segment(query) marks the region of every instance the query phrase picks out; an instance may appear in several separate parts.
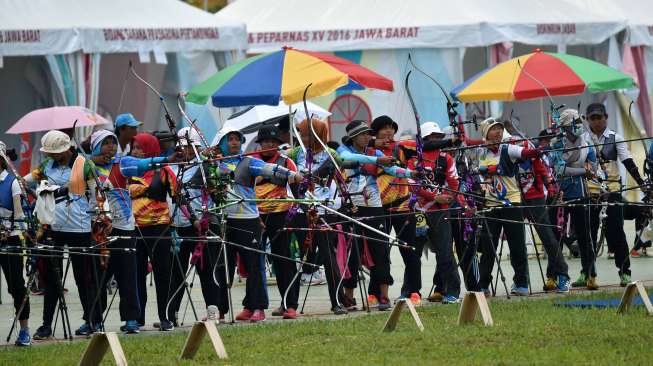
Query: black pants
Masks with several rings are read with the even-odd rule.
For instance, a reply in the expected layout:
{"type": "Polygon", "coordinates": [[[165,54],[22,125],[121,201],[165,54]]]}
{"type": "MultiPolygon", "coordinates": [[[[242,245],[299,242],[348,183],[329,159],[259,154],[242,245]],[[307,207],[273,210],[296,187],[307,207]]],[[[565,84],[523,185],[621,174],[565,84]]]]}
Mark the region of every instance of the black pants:
{"type": "Polygon", "coordinates": [[[565,208],[567,214],[569,214],[573,229],[576,236],[579,247],[581,259],[581,273],[596,277],[596,268],[595,264],[596,254],[596,243],[590,234],[590,227],[591,215],[590,213],[591,209],[583,205],[591,202],[590,198],[578,201],[574,200],[573,205],[574,206],[565,208]]]}
{"type": "MultiPolygon", "coordinates": [[[[277,285],[281,299],[281,308],[287,308],[298,309],[299,290],[300,280],[296,277],[297,271],[297,263],[277,257],[269,256],[270,260],[273,266],[276,278],[277,285]],[[284,295],[286,295],[285,300],[285,307],[284,304],[284,295]]],[[[271,253],[289,258],[292,258],[291,247],[291,237],[297,238],[288,231],[283,230],[286,223],[287,212],[275,212],[277,213],[262,214],[261,219],[265,225],[264,230],[266,235],[271,241],[271,253]]],[[[292,226],[292,219],[288,224],[292,226]]]]}
{"type": "MultiPolygon", "coordinates": [[[[626,274],[631,275],[628,244],[624,230],[624,207],[620,205],[607,206],[607,214],[605,230],[605,237],[609,251],[614,253],[615,262],[619,275],[626,274]]],[[[591,233],[593,241],[597,243],[598,237],[598,232],[601,221],[599,215],[601,210],[601,206],[592,206],[591,215],[591,233]]],[[[607,202],[614,202],[623,203],[623,198],[620,193],[611,193],[607,195],[607,202]]]]}
{"type": "MultiPolygon", "coordinates": [[[[218,268],[216,271],[220,292],[218,308],[221,312],[226,313],[229,309],[227,282],[224,270],[224,255],[226,254],[229,276],[229,283],[232,283],[238,254],[247,272],[246,287],[246,294],[242,302],[243,307],[251,311],[266,309],[269,305],[265,276],[264,255],[259,253],[232,245],[226,244],[219,258],[218,268]]],[[[243,219],[228,218],[226,222],[226,241],[246,247],[263,250],[263,243],[261,243],[261,227],[259,218],[243,219]]]]}
{"type": "MultiPolygon", "coordinates": [[[[360,259],[365,248],[365,243],[374,264],[370,269],[370,279],[368,293],[380,296],[379,286],[384,285],[391,286],[394,282],[393,278],[390,272],[390,246],[387,238],[368,229],[359,226],[355,226],[355,231],[360,235],[366,237],[358,240],[358,257],[349,256],[354,267],[350,267],[351,277],[345,285],[348,288],[355,288],[358,280],[358,268],[360,265],[360,259]],[[358,259],[358,263],[352,262],[358,259]]],[[[382,207],[370,207],[358,206],[356,214],[357,217],[370,217],[370,219],[365,220],[365,224],[382,232],[386,232],[385,219],[375,217],[384,215],[384,211],[382,207]]]]}
{"type": "MultiPolygon", "coordinates": [[[[337,236],[335,233],[326,231],[318,231],[313,233],[312,239],[307,250],[316,250],[316,255],[312,263],[309,255],[307,261],[311,263],[324,266],[330,300],[332,308],[343,303],[344,297],[343,286],[347,286],[345,282],[350,280],[341,280],[341,273],[336,260],[336,252],[337,236]]],[[[307,228],[308,222],[305,213],[298,213],[293,222],[296,227],[307,228]]],[[[328,223],[340,222],[340,218],[330,215],[325,215],[321,217],[328,223]]],[[[301,247],[306,240],[306,236],[307,232],[298,231],[296,233],[301,247]]],[[[352,248],[352,257],[355,251],[352,248]]],[[[314,268],[310,266],[303,266],[305,267],[314,268]]]]}
{"type": "Polygon", "coordinates": [[[475,240],[474,235],[474,223],[470,221],[472,231],[468,234],[467,240],[465,240],[465,230],[466,225],[464,220],[459,220],[464,217],[456,210],[455,220],[451,220],[451,225],[452,235],[456,252],[460,267],[462,271],[466,289],[469,291],[479,291],[480,289],[478,282],[477,269],[473,266],[477,265],[476,256],[476,249],[473,245],[475,240]]]}
{"type": "MultiPolygon", "coordinates": [[[[23,275],[23,257],[18,253],[22,252],[18,249],[9,249],[8,253],[16,253],[17,255],[0,255],[0,267],[1,267],[7,283],[7,291],[12,295],[15,311],[17,313],[21,306],[24,299],[26,302],[20,315],[19,320],[24,320],[29,319],[30,307],[29,298],[25,296],[27,292],[23,275]]],[[[11,236],[5,241],[0,243],[0,247],[17,247],[21,246],[21,239],[17,236],[11,236]]]]}
{"type": "MultiPolygon", "coordinates": [[[[105,291],[100,285],[101,268],[99,262],[99,257],[77,254],[70,254],[70,260],[83,311],[82,320],[96,324],[102,321],[103,308],[96,305],[91,315],[91,309],[99,291],[105,291]]],[[[63,296],[63,285],[61,281],[64,273],[62,258],[43,258],[46,278],[44,291],[43,320],[43,325],[51,326],[56,306],[59,300],[59,295],[63,296]]],[[[73,248],[87,247],[91,245],[90,233],[65,232],[51,231],[51,236],[54,246],[62,248],[66,246],[73,248]]]]}
{"type": "Polygon", "coordinates": [[[412,213],[398,212],[389,210],[393,206],[388,206],[384,207],[385,215],[399,214],[395,216],[386,217],[386,231],[388,234],[394,229],[396,237],[416,249],[414,250],[399,248],[405,266],[401,293],[402,296],[410,296],[411,293],[420,293],[422,285],[421,276],[421,255],[423,246],[416,241],[416,216],[412,213]]]}
{"type": "Polygon", "coordinates": [[[568,266],[563,256],[559,241],[554,232],[556,229],[552,227],[543,225],[551,225],[547,211],[545,206],[546,202],[544,198],[538,198],[534,199],[525,199],[525,206],[539,206],[537,207],[524,207],[524,213],[527,219],[532,223],[541,225],[535,225],[535,228],[547,254],[548,262],[546,272],[547,278],[555,278],[559,275],[563,275],[569,278],[568,270],[568,266]]]}
{"type": "Polygon", "coordinates": [[[450,221],[446,219],[450,216],[448,211],[437,211],[435,212],[426,212],[425,215],[428,227],[428,237],[430,242],[431,248],[435,253],[436,259],[436,269],[433,279],[435,290],[446,295],[457,297],[460,295],[460,277],[458,271],[458,266],[454,257],[453,252],[452,233],[450,221]]]}
{"type": "Polygon", "coordinates": [[[160,321],[170,320],[174,320],[174,312],[171,306],[167,315],[166,312],[166,307],[170,299],[171,291],[170,287],[171,277],[171,239],[161,237],[169,236],[169,225],[153,225],[136,228],[146,238],[138,240],[137,245],[137,281],[138,299],[140,303],[140,315],[138,320],[140,324],[145,324],[145,316],[147,300],[147,286],[146,282],[148,259],[151,263],[156,289],[157,308],[160,321]]]}
{"type": "MultiPolygon", "coordinates": [[[[199,242],[195,241],[183,241],[184,237],[197,237],[197,232],[193,226],[175,228],[182,242],[177,253],[173,254],[172,259],[172,279],[170,287],[174,298],[171,302],[171,310],[175,315],[176,320],[185,292],[183,283],[188,281],[192,274],[187,273],[189,266],[189,261],[199,242]]],[[[195,264],[195,269],[199,277],[203,296],[206,306],[213,305],[217,306],[219,302],[218,297],[219,290],[217,285],[213,278],[213,272],[216,263],[218,252],[218,244],[214,242],[204,244],[202,251],[202,260],[198,259],[195,264]]]]}
{"type": "Polygon", "coordinates": [[[480,279],[479,284],[481,288],[488,289],[492,280],[492,272],[495,262],[495,252],[499,243],[500,234],[502,229],[504,230],[510,251],[510,261],[514,271],[513,282],[518,287],[528,287],[528,266],[526,249],[525,244],[525,235],[522,210],[520,207],[503,207],[494,210],[486,214],[487,218],[481,223],[485,226],[481,232],[480,247],[481,257],[479,266],[480,274],[480,279]],[[513,223],[504,221],[494,220],[495,219],[518,221],[513,223]]]}
{"type": "MultiPolygon", "coordinates": [[[[115,278],[120,296],[119,310],[121,321],[134,320],[139,320],[141,311],[137,287],[137,255],[135,251],[128,252],[116,250],[111,250],[107,271],[102,288],[104,289],[112,275],[115,278]]],[[[115,241],[110,244],[110,248],[116,248],[135,249],[136,240],[134,237],[135,234],[133,230],[124,230],[113,228],[111,235],[119,236],[130,237],[132,239],[120,239],[115,241]]],[[[101,291],[98,306],[106,310],[107,296],[107,291],[101,291]]]]}

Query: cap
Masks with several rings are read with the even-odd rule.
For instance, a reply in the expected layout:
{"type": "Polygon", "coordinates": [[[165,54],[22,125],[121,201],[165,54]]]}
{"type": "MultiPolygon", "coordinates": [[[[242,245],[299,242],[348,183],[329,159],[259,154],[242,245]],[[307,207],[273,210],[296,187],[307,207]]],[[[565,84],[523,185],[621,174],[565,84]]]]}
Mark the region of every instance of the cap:
{"type": "Polygon", "coordinates": [[[343,143],[351,141],[355,137],[363,133],[367,132],[372,133],[373,131],[364,120],[355,120],[346,125],[346,131],[347,135],[342,139],[343,143]]]}
{"type": "Polygon", "coordinates": [[[279,130],[277,126],[271,125],[263,125],[259,130],[255,142],[260,144],[263,140],[270,139],[277,140],[278,142],[283,143],[283,141],[280,137],[279,130]]]}
{"type": "Polygon", "coordinates": [[[61,153],[66,151],[71,148],[71,144],[70,137],[65,133],[58,130],[51,130],[44,135],[41,139],[41,145],[40,151],[46,153],[61,153]]]}
{"type": "Polygon", "coordinates": [[[572,125],[574,121],[580,119],[580,116],[577,110],[573,109],[564,109],[560,114],[559,122],[559,126],[563,127],[572,125]]]}
{"type": "Polygon", "coordinates": [[[378,133],[383,127],[388,126],[392,126],[395,132],[395,134],[398,130],[398,124],[390,117],[386,115],[385,115],[380,116],[375,118],[370,126],[373,131],[374,134],[378,134],[378,133]]]}
{"type": "Polygon", "coordinates": [[[589,105],[588,105],[586,109],[586,115],[588,119],[592,116],[595,115],[607,116],[606,110],[605,106],[601,103],[593,103],[589,105]]]}
{"type": "Polygon", "coordinates": [[[132,114],[130,113],[124,113],[117,116],[115,122],[115,127],[117,128],[123,126],[137,127],[143,124],[143,122],[136,120],[132,114]]]}
{"type": "Polygon", "coordinates": [[[421,132],[421,138],[425,138],[430,135],[435,134],[439,134],[443,136],[446,134],[440,129],[439,125],[435,122],[426,122],[420,125],[421,132]]]}
{"type": "Polygon", "coordinates": [[[496,125],[501,125],[503,128],[503,123],[499,121],[494,118],[490,117],[481,122],[480,127],[481,125],[481,130],[483,138],[485,139],[487,138],[487,134],[490,130],[490,129],[496,125]]]}
{"type": "Polygon", "coordinates": [[[179,140],[179,146],[187,146],[189,138],[195,146],[200,146],[202,145],[200,136],[196,130],[190,127],[184,127],[177,131],[177,136],[179,140]]]}

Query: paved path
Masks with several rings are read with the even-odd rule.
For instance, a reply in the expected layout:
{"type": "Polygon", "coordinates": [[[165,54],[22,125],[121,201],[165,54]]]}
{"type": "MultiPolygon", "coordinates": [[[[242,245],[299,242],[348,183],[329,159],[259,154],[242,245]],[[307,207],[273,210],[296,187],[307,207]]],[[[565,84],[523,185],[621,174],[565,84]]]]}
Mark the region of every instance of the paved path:
{"type": "MultiPolygon", "coordinates": [[[[329,314],[330,305],[326,285],[311,287],[305,309],[306,316],[323,316],[329,314]]],[[[0,344],[3,344],[11,324],[13,313],[12,299],[6,290],[6,284],[3,278],[1,291],[2,301],[0,308],[0,344]]],[[[81,324],[81,308],[75,284],[70,275],[65,286],[70,290],[66,296],[73,331],[81,324]]],[[[598,259],[597,264],[600,285],[613,285],[618,284],[619,280],[613,260],[609,260],[604,256],[598,259]]],[[[653,280],[653,257],[648,258],[631,258],[633,276],[633,280],[653,280]]],[[[397,249],[393,249],[392,256],[392,273],[396,283],[390,289],[391,299],[399,295],[403,273],[403,262],[397,249]]],[[[435,257],[431,253],[428,258],[423,260],[423,289],[422,294],[426,296],[432,284],[432,278],[435,267],[435,257]]],[[[152,326],[153,322],[158,321],[156,309],[154,286],[150,286],[148,296],[146,325],[143,330],[153,330],[152,326]]],[[[40,324],[43,300],[42,296],[32,296],[30,300],[32,308],[31,322],[30,326],[32,333],[40,324]]],[[[534,291],[541,291],[542,281],[536,259],[532,257],[529,261],[531,282],[534,291]]],[[[119,297],[118,296],[108,317],[106,327],[108,331],[118,331],[121,324],[117,308],[119,297]]],[[[199,284],[199,279],[195,279],[195,286],[192,290],[192,297],[200,318],[205,315],[204,305],[199,284]]],[[[269,285],[270,306],[268,317],[272,320],[269,312],[281,302],[281,297],[273,283],[269,285]]],[[[236,311],[241,310],[239,305],[244,295],[244,283],[236,285],[232,292],[236,311]]],[[[507,280],[507,286],[511,287],[513,271],[505,255],[502,264],[507,280]]],[[[572,280],[578,275],[580,268],[580,259],[568,259],[572,280]]],[[[631,244],[634,236],[634,230],[632,222],[627,222],[626,229],[631,244]]],[[[191,325],[194,318],[192,312],[189,307],[185,319],[185,326],[191,325]]],[[[303,300],[307,287],[301,287],[300,301],[303,300]]],[[[498,296],[506,294],[501,284],[498,290],[498,296]]],[[[60,325],[56,331],[56,337],[62,337],[60,325]]],[[[185,297],[181,309],[182,314],[187,301],[185,297]]],[[[546,265],[547,261],[543,260],[542,265],[546,265]]],[[[533,251],[531,246],[529,252],[533,251]]],[[[146,332],[151,334],[155,332],[146,332]]]]}

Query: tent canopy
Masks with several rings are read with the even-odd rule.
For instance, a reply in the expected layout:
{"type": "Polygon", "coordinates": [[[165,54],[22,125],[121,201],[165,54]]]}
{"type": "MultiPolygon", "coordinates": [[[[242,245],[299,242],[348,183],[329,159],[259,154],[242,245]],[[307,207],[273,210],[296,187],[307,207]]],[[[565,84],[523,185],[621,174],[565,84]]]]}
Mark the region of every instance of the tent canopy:
{"type": "Polygon", "coordinates": [[[470,0],[454,3],[448,0],[406,0],[399,2],[379,0],[332,0],[327,2],[316,0],[288,0],[277,2],[272,7],[267,0],[237,0],[216,14],[218,16],[245,22],[248,28],[249,52],[256,53],[273,51],[286,44],[305,49],[323,51],[411,48],[437,48],[485,46],[501,42],[513,41],[528,44],[597,44],[625,28],[626,21],[594,11],[592,7],[582,6],[573,0],[497,0],[490,3],[484,0],[470,0]]]}
{"type": "Polygon", "coordinates": [[[64,54],[79,51],[90,53],[116,53],[145,51],[166,52],[197,51],[201,50],[220,51],[247,48],[245,24],[237,21],[226,20],[208,13],[177,0],[88,0],[84,1],[74,0],[0,0],[0,56],[18,56],[64,54]]]}
{"type": "Polygon", "coordinates": [[[653,1],[648,0],[573,0],[581,6],[586,7],[592,7],[606,16],[618,17],[623,19],[627,19],[628,43],[634,46],[653,46],[653,1]]]}

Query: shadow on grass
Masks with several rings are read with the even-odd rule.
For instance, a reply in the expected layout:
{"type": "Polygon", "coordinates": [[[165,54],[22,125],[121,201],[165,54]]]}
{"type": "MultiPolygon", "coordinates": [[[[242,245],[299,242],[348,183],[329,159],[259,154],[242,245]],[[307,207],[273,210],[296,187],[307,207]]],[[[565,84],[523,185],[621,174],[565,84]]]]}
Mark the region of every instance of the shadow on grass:
{"type": "MultiPolygon", "coordinates": [[[[395,332],[385,333],[380,332],[389,313],[334,320],[309,320],[298,322],[291,321],[249,326],[222,326],[218,328],[230,358],[228,363],[242,365],[263,364],[267,365],[324,364],[354,365],[397,364],[425,365],[438,363],[457,364],[649,364],[653,354],[651,329],[653,318],[647,317],[642,307],[633,307],[627,315],[616,315],[616,309],[584,309],[555,307],[552,303],[561,300],[616,298],[620,296],[619,291],[586,295],[555,296],[550,298],[518,300],[494,300],[489,303],[496,326],[484,327],[480,322],[465,326],[457,326],[458,305],[443,305],[417,307],[426,330],[422,333],[416,329],[408,312],[404,312],[395,332]]],[[[184,331],[169,334],[121,336],[121,342],[129,363],[133,365],[204,365],[225,363],[212,354],[207,339],[193,361],[178,362],[177,358],[187,335],[184,331]]],[[[0,359],[3,365],[69,365],[77,363],[88,341],[81,341],[70,344],[52,344],[23,349],[8,347],[0,349],[0,359]]],[[[104,363],[113,364],[111,356],[107,354],[104,363]]]]}

